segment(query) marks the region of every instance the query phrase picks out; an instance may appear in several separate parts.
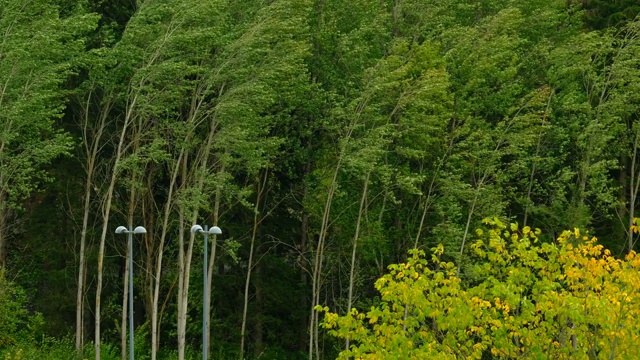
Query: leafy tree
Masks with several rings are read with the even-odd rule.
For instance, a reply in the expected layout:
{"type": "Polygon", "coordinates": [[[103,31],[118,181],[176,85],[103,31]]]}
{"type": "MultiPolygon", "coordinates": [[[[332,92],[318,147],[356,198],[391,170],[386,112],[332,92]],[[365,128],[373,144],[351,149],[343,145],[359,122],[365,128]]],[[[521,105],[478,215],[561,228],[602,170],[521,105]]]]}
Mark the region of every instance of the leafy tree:
{"type": "Polygon", "coordinates": [[[462,278],[456,275],[456,265],[442,260],[443,246],[432,249],[431,259],[427,260],[423,251],[413,250],[407,262],[389,266],[389,273],[375,282],[381,301],[363,313],[353,308],[345,317],[329,312],[327,307],[323,325],[332,335],[342,338],[350,337],[354,342],[350,349],[341,352],[339,358],[386,358],[390,359],[451,358],[567,358],[633,358],[639,356],[635,340],[640,329],[635,319],[640,308],[640,260],[633,251],[623,259],[617,259],[593,238],[581,234],[578,229],[566,231],[553,243],[542,243],[538,240],[539,230],[526,227],[519,229],[517,224],[506,225],[497,219],[486,219],[488,229],[475,231],[479,239],[473,245],[474,263],[462,278]]]}
{"type": "Polygon", "coordinates": [[[46,1],[3,1],[0,5],[0,31],[3,35],[0,45],[0,105],[3,109],[0,115],[0,266],[4,267],[6,258],[5,250],[11,211],[21,207],[21,202],[38,188],[39,183],[48,179],[45,167],[58,157],[68,153],[73,143],[71,139],[56,126],[56,121],[62,116],[65,102],[63,85],[72,73],[84,46],[84,36],[96,26],[95,16],[76,15],[62,19],[57,8],[46,1]]]}

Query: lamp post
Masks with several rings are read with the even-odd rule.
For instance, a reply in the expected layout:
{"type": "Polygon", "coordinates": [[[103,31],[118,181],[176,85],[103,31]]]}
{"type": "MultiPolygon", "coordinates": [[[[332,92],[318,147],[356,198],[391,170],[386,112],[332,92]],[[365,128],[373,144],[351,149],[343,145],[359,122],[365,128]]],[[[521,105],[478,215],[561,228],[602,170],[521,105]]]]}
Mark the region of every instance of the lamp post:
{"type": "Polygon", "coordinates": [[[133,234],[146,234],[146,230],[143,226],[139,226],[132,230],[128,230],[125,226],[118,226],[115,231],[116,234],[128,234],[129,263],[129,312],[128,316],[129,320],[129,355],[130,353],[129,360],[134,360],[134,338],[133,315],[133,248],[132,244],[133,240],[133,234]]]}
{"type": "Polygon", "coordinates": [[[207,324],[209,319],[208,312],[209,309],[207,293],[208,295],[208,283],[207,279],[208,265],[208,235],[218,235],[223,233],[218,226],[213,226],[209,229],[207,225],[203,227],[197,224],[192,226],[191,231],[193,233],[202,233],[204,236],[204,245],[203,268],[203,327],[202,356],[203,360],[207,360],[207,350],[208,346],[207,331],[207,324]]]}

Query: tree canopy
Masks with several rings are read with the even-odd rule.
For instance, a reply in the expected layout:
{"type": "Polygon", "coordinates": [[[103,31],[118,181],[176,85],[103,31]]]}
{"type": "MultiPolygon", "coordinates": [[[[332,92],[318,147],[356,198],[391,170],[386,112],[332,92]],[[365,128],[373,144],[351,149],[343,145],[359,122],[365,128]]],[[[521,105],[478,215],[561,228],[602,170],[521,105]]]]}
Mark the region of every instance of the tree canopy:
{"type": "MultiPolygon", "coordinates": [[[[0,319],[0,358],[80,356],[97,360],[127,356],[129,273],[133,272],[133,315],[137,355],[151,360],[200,358],[202,338],[208,339],[210,358],[320,359],[371,354],[402,344],[402,351],[429,351],[456,356],[592,356],[635,357],[615,333],[637,329],[616,311],[614,288],[628,287],[638,245],[634,225],[640,198],[640,21],[636,1],[494,0],[275,0],[271,1],[187,0],[106,1],[0,0],[0,210],[0,299],[15,316],[0,319]],[[451,315],[440,303],[408,293],[380,293],[411,281],[412,287],[431,286],[442,301],[451,301],[451,315]],[[195,224],[221,227],[223,234],[210,237],[206,264],[202,236],[188,231],[195,224]],[[145,226],[146,235],[135,234],[131,253],[125,236],[113,233],[118,226],[145,226]],[[563,230],[576,228],[598,236],[598,243],[567,236],[563,230]],[[388,314],[373,321],[361,310],[373,307],[388,314]],[[394,332],[374,334],[374,327],[384,325],[394,332]],[[202,319],[204,302],[210,304],[209,319],[202,319]],[[457,319],[445,328],[442,319],[457,319]]],[[[624,308],[635,314],[634,299],[624,308]]]]}

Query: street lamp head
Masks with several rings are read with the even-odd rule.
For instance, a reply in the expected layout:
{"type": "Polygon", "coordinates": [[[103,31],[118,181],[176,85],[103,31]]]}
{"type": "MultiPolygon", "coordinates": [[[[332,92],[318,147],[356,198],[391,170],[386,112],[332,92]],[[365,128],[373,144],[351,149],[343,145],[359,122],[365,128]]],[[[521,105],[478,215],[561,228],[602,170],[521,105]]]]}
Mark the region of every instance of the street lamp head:
{"type": "Polygon", "coordinates": [[[209,230],[209,234],[215,235],[219,235],[223,233],[222,232],[220,228],[216,226],[212,226],[209,230]]]}
{"type": "Polygon", "coordinates": [[[127,233],[127,228],[123,226],[120,226],[116,228],[115,232],[116,234],[120,234],[127,233]]]}
{"type": "Polygon", "coordinates": [[[203,230],[202,226],[196,224],[192,226],[190,231],[193,233],[198,233],[203,232],[203,230]]]}
{"type": "Polygon", "coordinates": [[[133,230],[133,234],[145,234],[147,233],[146,229],[142,226],[138,226],[133,230]]]}

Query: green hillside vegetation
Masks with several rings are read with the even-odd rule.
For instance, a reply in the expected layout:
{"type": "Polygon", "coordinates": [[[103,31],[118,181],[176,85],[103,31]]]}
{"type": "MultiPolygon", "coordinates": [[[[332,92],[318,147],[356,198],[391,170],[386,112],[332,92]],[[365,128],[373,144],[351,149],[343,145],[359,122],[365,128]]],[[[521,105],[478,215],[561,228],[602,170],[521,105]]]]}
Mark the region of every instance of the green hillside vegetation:
{"type": "Polygon", "coordinates": [[[640,198],[640,19],[637,1],[553,0],[275,0],[271,1],[225,0],[1,0],[0,9],[0,359],[127,359],[128,277],[132,270],[136,359],[201,359],[203,334],[209,340],[209,359],[269,359],[398,358],[432,356],[499,358],[637,358],[632,347],[639,330],[629,319],[639,312],[634,284],[638,235],[634,232],[640,198]],[[203,268],[203,236],[189,231],[193,224],[221,227],[222,235],[209,236],[208,268],[203,268]],[[147,233],[134,235],[130,254],[126,236],[114,233],[117,226],[145,226],[147,233]],[[564,233],[567,228],[589,233],[587,240],[564,233]],[[203,324],[203,301],[210,303],[209,320],[203,324]],[[594,260],[593,272],[574,280],[594,260]],[[447,329],[442,319],[459,314],[447,329]],[[436,291],[442,302],[424,297],[436,291]]]}

